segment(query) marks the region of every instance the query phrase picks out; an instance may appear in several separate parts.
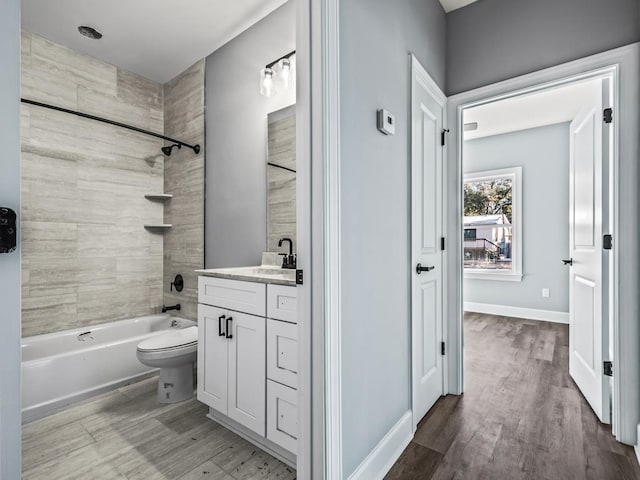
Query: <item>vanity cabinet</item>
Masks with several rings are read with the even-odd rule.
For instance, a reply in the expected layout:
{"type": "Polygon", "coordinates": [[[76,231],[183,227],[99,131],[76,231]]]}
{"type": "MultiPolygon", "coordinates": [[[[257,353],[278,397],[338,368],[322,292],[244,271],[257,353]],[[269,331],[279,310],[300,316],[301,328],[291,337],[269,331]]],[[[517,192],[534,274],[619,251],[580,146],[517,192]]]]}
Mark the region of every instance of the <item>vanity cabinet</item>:
{"type": "Polygon", "coordinates": [[[298,347],[297,336],[297,304],[296,287],[199,276],[198,335],[198,399],[216,411],[255,433],[294,455],[296,451],[298,425],[297,398],[298,347]]]}

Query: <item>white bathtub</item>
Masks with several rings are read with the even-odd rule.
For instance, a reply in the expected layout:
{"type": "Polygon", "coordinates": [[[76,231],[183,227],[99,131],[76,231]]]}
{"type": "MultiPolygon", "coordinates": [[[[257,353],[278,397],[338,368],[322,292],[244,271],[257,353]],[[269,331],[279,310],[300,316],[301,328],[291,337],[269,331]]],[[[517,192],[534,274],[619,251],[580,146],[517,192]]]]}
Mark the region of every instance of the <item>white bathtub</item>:
{"type": "Polygon", "coordinates": [[[75,329],[23,338],[22,343],[22,410],[23,422],[39,418],[74,402],[144,378],[155,370],[138,362],[136,354],[137,344],[144,339],[161,334],[172,328],[184,328],[197,323],[166,314],[162,314],[100,324],[81,329],[75,329]]]}

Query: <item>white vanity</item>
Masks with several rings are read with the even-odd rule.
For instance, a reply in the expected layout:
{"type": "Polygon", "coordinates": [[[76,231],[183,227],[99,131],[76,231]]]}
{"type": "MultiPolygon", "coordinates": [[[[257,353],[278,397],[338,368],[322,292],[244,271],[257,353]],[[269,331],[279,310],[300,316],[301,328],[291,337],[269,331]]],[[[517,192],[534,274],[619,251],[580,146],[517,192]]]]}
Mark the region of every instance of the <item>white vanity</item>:
{"type": "Polygon", "coordinates": [[[198,367],[197,392],[198,400],[209,406],[209,417],[289,464],[295,467],[298,429],[297,396],[298,349],[297,344],[297,304],[294,271],[275,268],[248,267],[243,268],[199,270],[198,313],[198,367]]]}

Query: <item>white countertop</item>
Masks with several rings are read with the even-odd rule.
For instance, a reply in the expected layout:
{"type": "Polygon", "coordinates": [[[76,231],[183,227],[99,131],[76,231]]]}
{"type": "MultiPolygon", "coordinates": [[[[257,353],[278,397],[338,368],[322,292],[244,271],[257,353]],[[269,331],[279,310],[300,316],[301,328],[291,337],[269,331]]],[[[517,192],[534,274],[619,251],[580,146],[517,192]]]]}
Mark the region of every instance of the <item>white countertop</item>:
{"type": "Polygon", "coordinates": [[[206,269],[196,270],[197,274],[213,277],[261,283],[274,284],[289,286],[296,286],[295,277],[295,270],[291,269],[283,269],[279,267],[271,266],[256,266],[254,267],[246,267],[224,268],[206,269]]]}

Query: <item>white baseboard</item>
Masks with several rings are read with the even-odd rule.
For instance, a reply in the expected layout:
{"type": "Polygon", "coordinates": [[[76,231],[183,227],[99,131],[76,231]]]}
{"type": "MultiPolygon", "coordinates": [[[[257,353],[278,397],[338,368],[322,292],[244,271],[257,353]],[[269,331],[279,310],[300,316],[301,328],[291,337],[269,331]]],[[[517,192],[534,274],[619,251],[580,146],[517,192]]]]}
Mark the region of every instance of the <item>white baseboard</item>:
{"type": "Polygon", "coordinates": [[[382,439],[374,449],[348,478],[348,480],[382,480],[400,456],[413,437],[412,420],[412,413],[408,410],[382,439]]]}
{"type": "Polygon", "coordinates": [[[639,466],[640,464],[640,424],[638,424],[637,429],[638,434],[637,441],[636,445],[634,445],[634,449],[639,466]]]}
{"type": "Polygon", "coordinates": [[[569,324],[569,312],[563,312],[535,309],[517,307],[473,302],[464,302],[464,311],[488,314],[543,321],[556,323],[569,324]]]}

